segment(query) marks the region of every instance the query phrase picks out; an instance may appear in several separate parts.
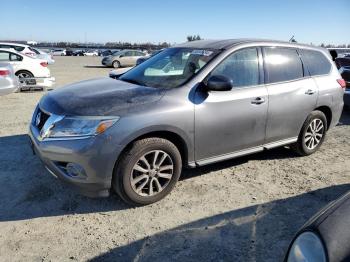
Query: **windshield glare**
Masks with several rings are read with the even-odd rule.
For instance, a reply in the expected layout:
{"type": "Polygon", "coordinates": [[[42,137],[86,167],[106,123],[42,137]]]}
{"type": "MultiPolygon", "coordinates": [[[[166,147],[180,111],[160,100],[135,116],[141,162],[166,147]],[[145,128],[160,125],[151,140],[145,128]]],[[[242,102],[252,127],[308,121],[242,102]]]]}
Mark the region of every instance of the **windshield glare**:
{"type": "Polygon", "coordinates": [[[208,50],[188,48],[168,48],[152,57],[124,74],[118,79],[120,80],[146,86],[157,87],[172,88],[177,87],[185,83],[195,75],[211,60],[218,54],[218,50],[208,50]]]}

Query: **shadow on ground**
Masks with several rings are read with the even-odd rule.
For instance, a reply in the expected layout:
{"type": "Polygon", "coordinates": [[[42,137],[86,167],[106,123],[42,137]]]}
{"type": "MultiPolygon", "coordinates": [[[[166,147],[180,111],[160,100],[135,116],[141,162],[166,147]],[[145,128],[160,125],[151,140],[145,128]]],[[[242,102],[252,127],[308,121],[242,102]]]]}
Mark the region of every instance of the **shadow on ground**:
{"type": "Polygon", "coordinates": [[[91,262],[104,261],[201,261],[282,261],[285,252],[291,239],[297,231],[311,216],[325,205],[350,190],[350,183],[321,189],[292,197],[235,210],[195,221],[170,230],[159,233],[124,246],[116,248],[107,253],[101,255],[90,260],[91,262]]]}

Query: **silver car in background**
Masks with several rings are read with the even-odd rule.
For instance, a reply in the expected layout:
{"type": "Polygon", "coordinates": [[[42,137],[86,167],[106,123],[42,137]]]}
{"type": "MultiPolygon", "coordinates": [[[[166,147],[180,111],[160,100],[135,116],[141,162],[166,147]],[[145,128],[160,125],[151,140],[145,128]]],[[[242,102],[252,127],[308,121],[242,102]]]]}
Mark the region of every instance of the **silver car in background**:
{"type": "Polygon", "coordinates": [[[101,62],[103,66],[104,65],[110,67],[118,68],[121,67],[131,67],[135,66],[138,59],[142,57],[146,56],[146,54],[140,51],[134,50],[121,50],[123,51],[118,51],[114,53],[111,55],[104,57],[101,62]]]}
{"type": "Polygon", "coordinates": [[[13,69],[11,65],[7,63],[1,63],[0,61],[0,96],[9,94],[14,92],[18,90],[19,86],[19,82],[18,78],[15,74],[13,69]]]}

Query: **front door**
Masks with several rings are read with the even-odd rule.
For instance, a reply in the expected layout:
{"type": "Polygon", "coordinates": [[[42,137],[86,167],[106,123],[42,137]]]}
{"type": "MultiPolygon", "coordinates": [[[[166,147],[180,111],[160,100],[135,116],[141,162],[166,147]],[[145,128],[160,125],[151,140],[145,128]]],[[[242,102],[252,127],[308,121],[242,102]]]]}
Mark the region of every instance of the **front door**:
{"type": "Polygon", "coordinates": [[[195,155],[197,163],[202,164],[230,158],[241,151],[242,153],[246,150],[253,150],[262,146],[264,144],[268,104],[268,98],[267,91],[260,76],[261,68],[261,63],[259,63],[259,54],[257,48],[246,48],[234,52],[230,55],[213,70],[209,75],[223,75],[233,80],[234,86],[231,91],[196,91],[195,116],[195,155]]]}

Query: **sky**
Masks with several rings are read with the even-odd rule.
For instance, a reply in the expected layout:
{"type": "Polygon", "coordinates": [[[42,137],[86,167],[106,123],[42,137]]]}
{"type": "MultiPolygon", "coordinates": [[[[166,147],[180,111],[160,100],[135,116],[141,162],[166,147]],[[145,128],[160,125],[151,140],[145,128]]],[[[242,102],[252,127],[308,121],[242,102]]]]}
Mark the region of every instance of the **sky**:
{"type": "Polygon", "coordinates": [[[0,39],[5,40],[61,41],[76,42],[97,42],[101,43],[118,41],[137,42],[149,42],[156,43],[160,42],[179,43],[187,41],[185,36],[199,34],[203,39],[252,38],[260,38],[282,40],[289,40],[293,34],[298,42],[318,44],[350,44],[349,22],[350,0],[335,0],[331,1],[321,0],[241,0],[237,1],[231,0],[170,0],[131,0],[127,1],[109,0],[90,1],[84,0],[11,0],[2,2],[0,6],[0,18],[1,24],[0,39]]]}

